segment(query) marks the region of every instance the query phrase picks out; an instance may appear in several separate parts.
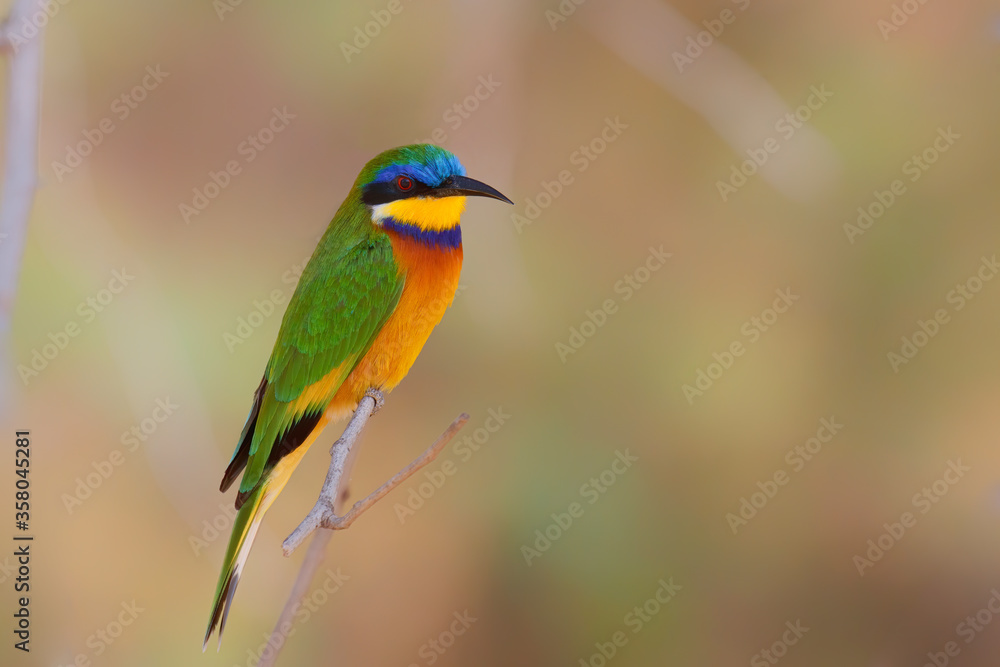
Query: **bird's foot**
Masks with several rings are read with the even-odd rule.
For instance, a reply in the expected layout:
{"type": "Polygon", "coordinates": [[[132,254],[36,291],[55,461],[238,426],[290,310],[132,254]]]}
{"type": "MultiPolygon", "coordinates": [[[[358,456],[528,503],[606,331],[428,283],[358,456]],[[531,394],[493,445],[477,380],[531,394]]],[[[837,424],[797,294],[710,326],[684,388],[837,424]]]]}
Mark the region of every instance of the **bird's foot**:
{"type": "Polygon", "coordinates": [[[372,416],[379,411],[383,406],[385,402],[384,393],[380,390],[373,388],[369,388],[364,395],[367,397],[371,397],[375,402],[375,406],[372,412],[372,416]]]}

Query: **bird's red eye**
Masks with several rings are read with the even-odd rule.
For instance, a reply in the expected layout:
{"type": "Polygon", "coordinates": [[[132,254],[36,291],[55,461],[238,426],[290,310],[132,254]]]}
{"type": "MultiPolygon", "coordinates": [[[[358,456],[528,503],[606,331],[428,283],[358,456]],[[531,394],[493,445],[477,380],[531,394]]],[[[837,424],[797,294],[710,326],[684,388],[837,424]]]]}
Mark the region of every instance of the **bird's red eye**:
{"type": "Polygon", "coordinates": [[[412,179],[408,177],[404,176],[399,176],[397,179],[396,184],[399,190],[404,191],[408,191],[412,189],[414,184],[412,179]]]}

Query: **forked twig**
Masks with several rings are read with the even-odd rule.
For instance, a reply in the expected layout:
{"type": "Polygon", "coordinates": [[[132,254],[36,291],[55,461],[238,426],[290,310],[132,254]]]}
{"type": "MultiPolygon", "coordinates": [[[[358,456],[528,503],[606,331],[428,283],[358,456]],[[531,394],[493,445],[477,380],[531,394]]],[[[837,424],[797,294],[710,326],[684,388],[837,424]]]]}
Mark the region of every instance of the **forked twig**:
{"type": "Polygon", "coordinates": [[[287,601],[276,623],[259,663],[259,667],[273,667],[292,628],[292,619],[325,555],[326,548],[334,530],[346,529],[382,498],[436,458],[468,420],[470,415],[462,412],[436,441],[406,467],[366,497],[354,504],[346,514],[338,517],[338,492],[351,450],[367,422],[384,401],[380,392],[371,391],[363,397],[343,434],[332,447],[330,467],[318,500],[307,516],[283,543],[283,549],[286,556],[290,555],[311,533],[315,533],[287,601]]]}
{"type": "MultiPolygon", "coordinates": [[[[286,556],[291,554],[316,527],[334,530],[345,529],[383,497],[418,471],[433,461],[469,419],[469,415],[464,413],[457,417],[435,442],[405,468],[366,497],[358,502],[344,515],[338,516],[335,512],[336,491],[340,481],[340,475],[333,475],[338,457],[335,451],[324,487],[316,504],[307,517],[283,543],[283,550],[286,556]]],[[[344,448],[342,459],[346,460],[352,442],[344,448]]],[[[335,449],[343,444],[338,440],[335,449]]],[[[336,471],[342,473],[342,469],[336,471]]]]}

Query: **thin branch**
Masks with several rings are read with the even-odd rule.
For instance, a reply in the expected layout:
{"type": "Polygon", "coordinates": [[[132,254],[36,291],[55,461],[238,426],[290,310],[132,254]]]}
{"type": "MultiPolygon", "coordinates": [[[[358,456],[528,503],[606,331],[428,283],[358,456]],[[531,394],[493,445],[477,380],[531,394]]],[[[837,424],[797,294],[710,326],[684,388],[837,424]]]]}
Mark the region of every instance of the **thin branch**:
{"type": "Polygon", "coordinates": [[[441,452],[468,420],[470,415],[463,413],[452,422],[452,423],[439,438],[418,457],[405,468],[371,494],[362,500],[357,502],[348,513],[342,516],[330,515],[324,515],[320,527],[332,530],[346,529],[358,518],[378,501],[418,471],[436,459],[441,452]]]}
{"type": "Polygon", "coordinates": [[[336,441],[331,449],[331,463],[319,497],[315,505],[308,515],[283,543],[284,554],[288,556],[320,525],[325,514],[334,514],[334,507],[337,500],[337,490],[344,473],[351,450],[370,418],[384,400],[380,392],[369,391],[360,401],[351,419],[340,438],[336,441]]]}
{"type": "Polygon", "coordinates": [[[32,20],[32,13],[37,11],[37,5],[29,0],[15,0],[7,19],[0,28],[0,48],[9,55],[10,62],[5,134],[4,176],[0,198],[0,344],[5,344],[4,340],[9,331],[28,222],[37,185],[37,151],[42,60],[41,29],[32,20]],[[33,28],[29,36],[25,26],[33,28]]]}
{"type": "MultiPolygon", "coordinates": [[[[291,554],[317,527],[333,530],[346,529],[358,518],[379,500],[415,473],[435,459],[470,417],[464,413],[459,416],[431,446],[405,468],[367,497],[356,503],[348,513],[342,516],[337,515],[334,507],[338,485],[353,441],[345,442],[359,413],[363,414],[362,407],[365,403],[364,398],[355,415],[341,439],[334,445],[331,466],[319,498],[316,504],[303,521],[283,543],[283,550],[286,556],[291,554]]],[[[360,423],[355,432],[359,434],[365,423],[360,423]]],[[[368,421],[365,415],[364,422],[368,421]]]]}
{"type": "Polygon", "coordinates": [[[325,555],[326,549],[334,530],[346,528],[382,498],[419,470],[434,460],[470,418],[466,413],[460,414],[435,442],[405,468],[364,499],[356,503],[346,515],[338,516],[340,505],[346,496],[346,486],[340,486],[353,446],[370,418],[381,406],[384,400],[380,392],[370,391],[362,399],[344,432],[331,449],[331,464],[318,500],[305,519],[282,544],[286,556],[290,555],[311,533],[315,533],[289,596],[270,636],[267,647],[259,663],[259,667],[273,667],[291,631],[292,619],[325,555]],[[338,497],[338,488],[345,489],[338,497]]]}

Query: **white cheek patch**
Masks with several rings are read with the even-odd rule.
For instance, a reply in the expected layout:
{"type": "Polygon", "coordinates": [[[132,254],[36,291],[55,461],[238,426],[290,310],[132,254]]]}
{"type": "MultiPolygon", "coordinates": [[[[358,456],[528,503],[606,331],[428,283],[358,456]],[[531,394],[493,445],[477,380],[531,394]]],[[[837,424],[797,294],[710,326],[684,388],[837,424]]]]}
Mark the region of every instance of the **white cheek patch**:
{"type": "Polygon", "coordinates": [[[374,223],[380,225],[389,215],[388,208],[391,202],[371,206],[372,219],[374,223]]]}

